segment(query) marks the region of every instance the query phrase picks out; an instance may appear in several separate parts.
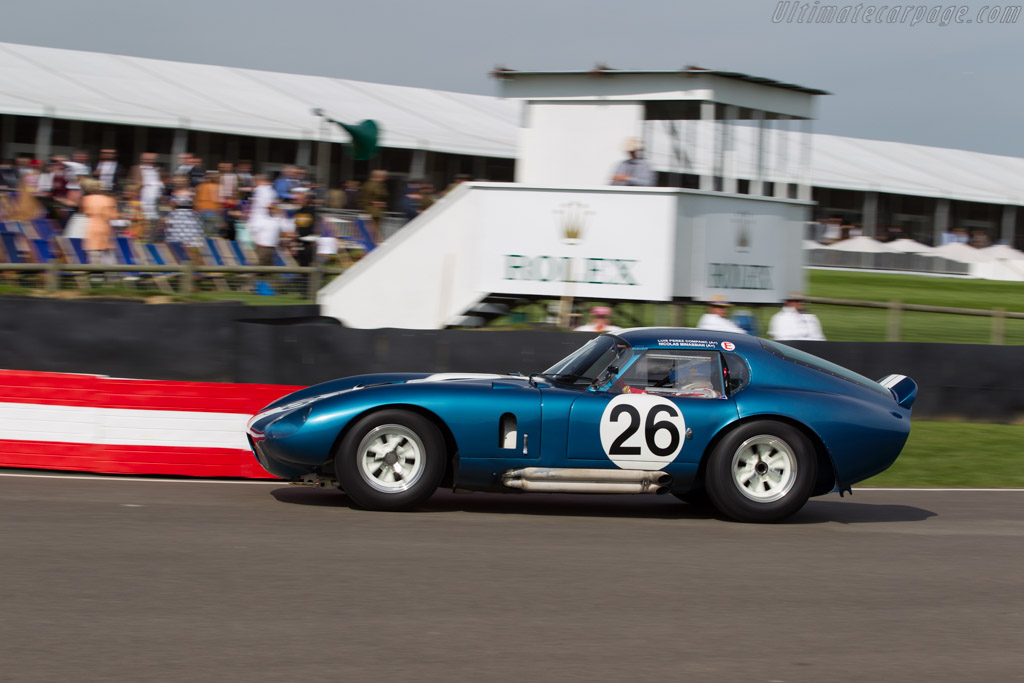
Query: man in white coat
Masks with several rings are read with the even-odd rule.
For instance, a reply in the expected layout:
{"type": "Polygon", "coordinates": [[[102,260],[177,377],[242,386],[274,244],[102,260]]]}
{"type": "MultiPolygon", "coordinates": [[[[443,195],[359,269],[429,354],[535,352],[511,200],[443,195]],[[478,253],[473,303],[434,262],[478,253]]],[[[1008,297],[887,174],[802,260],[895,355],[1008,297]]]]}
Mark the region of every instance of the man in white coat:
{"type": "Polygon", "coordinates": [[[802,294],[794,293],[788,296],[782,309],[771,317],[768,333],[771,338],[777,341],[808,340],[813,341],[826,341],[819,319],[813,314],[805,312],[804,307],[805,302],[802,294]]]}
{"type": "Polygon", "coordinates": [[[262,174],[255,177],[256,185],[253,191],[251,199],[249,217],[246,225],[250,238],[257,248],[259,266],[273,266],[273,253],[279,244],[282,230],[282,221],[274,214],[278,198],[268,178],[262,174]]]}
{"type": "Polygon", "coordinates": [[[733,305],[728,302],[720,295],[715,295],[707,305],[707,312],[699,319],[697,327],[700,329],[746,334],[746,331],[734,322],[728,316],[729,309],[733,305]]]}

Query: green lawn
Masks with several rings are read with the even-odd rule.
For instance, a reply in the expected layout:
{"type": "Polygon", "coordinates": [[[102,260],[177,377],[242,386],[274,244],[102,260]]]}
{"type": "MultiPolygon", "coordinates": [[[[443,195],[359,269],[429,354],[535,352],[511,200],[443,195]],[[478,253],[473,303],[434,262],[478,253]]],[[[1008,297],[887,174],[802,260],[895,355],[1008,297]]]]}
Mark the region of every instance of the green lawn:
{"type": "MultiPolygon", "coordinates": [[[[998,307],[1007,311],[1024,312],[1024,283],[841,271],[808,270],[808,294],[812,296],[882,302],[897,301],[912,304],[991,310],[998,307]]],[[[989,344],[992,340],[993,319],[984,317],[901,311],[899,341],[989,344]]],[[[813,304],[807,309],[819,316],[827,339],[834,341],[888,341],[889,310],[813,304]]],[[[681,305],[634,303],[616,305],[615,323],[622,326],[674,325],[695,326],[705,307],[697,304],[681,305]]],[[[1024,320],[1004,320],[1003,344],[1024,345],[1024,320]]],[[[737,306],[751,310],[758,319],[761,335],[766,335],[769,319],[780,307],[770,306],[737,306]]],[[[543,310],[533,307],[542,314],[530,320],[542,319],[543,310]]]]}
{"type": "MultiPolygon", "coordinates": [[[[1024,313],[1024,283],[837,271],[809,270],[809,292],[812,296],[886,302],[896,300],[904,303],[991,310],[997,308],[1024,313]]],[[[993,319],[982,317],[916,312],[901,312],[899,341],[962,343],[992,343],[993,319]]],[[[828,339],[847,341],[882,341],[887,339],[888,311],[884,310],[815,304],[810,308],[819,316],[828,339]]],[[[1003,344],[1024,344],[1024,320],[1004,320],[1003,344]]]]}
{"type": "Polygon", "coordinates": [[[1007,425],[951,422],[913,421],[910,437],[901,455],[890,469],[856,486],[905,487],[984,487],[1015,488],[1024,487],[1024,470],[1021,466],[1021,445],[1024,441],[1024,425],[1007,425]]]}
{"type": "Polygon", "coordinates": [[[894,300],[912,304],[984,309],[1002,308],[1008,311],[1024,312],[1024,283],[924,276],[808,269],[809,292],[811,296],[886,302],[894,300]]]}

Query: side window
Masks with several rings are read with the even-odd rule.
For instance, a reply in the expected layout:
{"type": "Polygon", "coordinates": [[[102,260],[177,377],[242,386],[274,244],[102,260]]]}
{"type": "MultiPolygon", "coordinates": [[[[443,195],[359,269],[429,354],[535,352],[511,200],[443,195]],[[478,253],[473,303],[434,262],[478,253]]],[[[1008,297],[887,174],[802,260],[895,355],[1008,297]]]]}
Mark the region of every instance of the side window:
{"type": "Polygon", "coordinates": [[[641,353],[612,387],[613,393],[643,393],[700,398],[718,398],[724,396],[723,373],[720,356],[717,352],[679,349],[654,349],[641,353]]]}
{"type": "Polygon", "coordinates": [[[743,389],[749,382],[750,374],[748,366],[743,358],[735,354],[725,354],[726,368],[726,381],[728,394],[733,395],[743,389]]]}

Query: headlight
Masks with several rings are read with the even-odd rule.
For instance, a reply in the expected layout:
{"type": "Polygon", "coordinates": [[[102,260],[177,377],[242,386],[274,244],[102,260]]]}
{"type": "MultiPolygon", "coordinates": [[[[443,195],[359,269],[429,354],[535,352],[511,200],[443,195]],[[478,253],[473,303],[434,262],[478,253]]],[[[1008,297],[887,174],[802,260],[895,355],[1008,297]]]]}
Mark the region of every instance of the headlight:
{"type": "Polygon", "coordinates": [[[265,431],[265,435],[269,438],[282,438],[292,435],[300,429],[310,414],[312,401],[300,401],[292,404],[300,409],[285,412],[287,406],[282,409],[283,415],[268,426],[265,431]]]}

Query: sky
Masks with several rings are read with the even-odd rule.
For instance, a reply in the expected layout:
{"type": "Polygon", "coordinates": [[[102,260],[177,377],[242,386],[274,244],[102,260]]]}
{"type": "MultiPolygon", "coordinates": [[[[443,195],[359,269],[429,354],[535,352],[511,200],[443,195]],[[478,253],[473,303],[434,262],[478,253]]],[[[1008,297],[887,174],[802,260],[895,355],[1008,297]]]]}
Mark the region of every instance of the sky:
{"type": "Polygon", "coordinates": [[[830,91],[831,95],[819,99],[815,132],[1024,157],[1024,136],[1018,135],[1024,106],[1021,72],[1024,65],[1024,11],[1011,23],[999,22],[1014,5],[1003,6],[994,24],[990,5],[892,5],[844,4],[835,0],[833,22],[821,24],[823,1],[800,3],[775,0],[517,0],[511,3],[488,0],[294,0],[270,2],[266,0],[112,0],[31,2],[11,0],[0,11],[0,42],[15,43],[334,77],[497,96],[498,85],[488,74],[496,66],[525,70],[588,69],[599,63],[622,69],[676,69],[691,65],[751,74],[830,91]]]}

